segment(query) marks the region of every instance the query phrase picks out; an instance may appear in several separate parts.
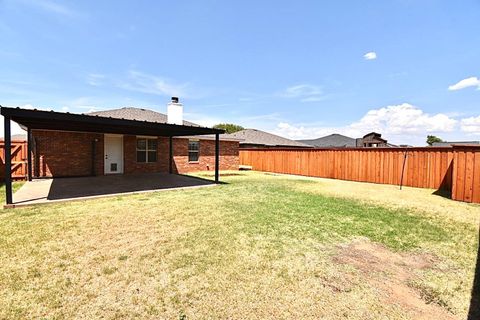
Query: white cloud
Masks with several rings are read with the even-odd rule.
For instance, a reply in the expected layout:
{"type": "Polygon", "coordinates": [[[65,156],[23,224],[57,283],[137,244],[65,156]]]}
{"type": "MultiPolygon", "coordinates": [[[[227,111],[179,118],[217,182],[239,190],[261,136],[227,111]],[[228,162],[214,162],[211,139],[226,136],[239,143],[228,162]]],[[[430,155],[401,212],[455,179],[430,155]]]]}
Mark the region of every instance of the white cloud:
{"type": "Polygon", "coordinates": [[[480,135],[480,116],[476,116],[478,117],[473,117],[465,118],[461,120],[461,130],[466,133],[476,135],[480,135]]]}
{"type": "Polygon", "coordinates": [[[320,101],[324,99],[323,92],[322,88],[319,86],[307,84],[300,84],[296,85],[286,88],[280,95],[281,97],[290,98],[296,98],[300,100],[298,101],[305,102],[313,102],[320,101]]]}
{"type": "Polygon", "coordinates": [[[297,85],[289,87],[285,90],[285,96],[288,97],[297,97],[313,95],[318,95],[322,94],[322,89],[318,86],[311,85],[305,84],[299,84],[301,85],[297,85]]]}
{"type": "Polygon", "coordinates": [[[316,102],[325,100],[325,97],[323,96],[312,96],[308,97],[300,99],[301,102],[316,102]]]}
{"type": "Polygon", "coordinates": [[[38,8],[46,12],[67,18],[78,17],[79,13],[75,11],[63,4],[58,3],[54,1],[48,0],[22,0],[17,2],[19,2],[29,6],[38,8]]]}
{"type": "Polygon", "coordinates": [[[382,108],[368,111],[367,114],[358,121],[349,126],[353,129],[357,129],[360,131],[378,131],[387,133],[400,135],[405,134],[422,134],[426,132],[450,132],[454,130],[457,122],[457,120],[450,118],[444,114],[440,114],[431,115],[416,107],[407,103],[404,103],[399,105],[389,106],[382,108]]]}
{"type": "Polygon", "coordinates": [[[45,10],[58,14],[68,16],[72,16],[73,12],[70,9],[63,5],[61,5],[52,1],[44,0],[38,0],[33,2],[45,10]]]}
{"type": "Polygon", "coordinates": [[[321,128],[307,128],[303,126],[298,126],[292,125],[286,122],[280,122],[277,126],[275,133],[281,136],[282,136],[294,139],[299,139],[318,135],[320,132],[321,128]]]}
{"type": "Polygon", "coordinates": [[[398,105],[394,105],[368,111],[361,119],[345,126],[331,127],[324,127],[304,125],[296,125],[283,122],[279,123],[274,131],[277,134],[295,139],[310,138],[315,138],[334,133],[342,134],[356,138],[373,131],[381,133],[387,139],[393,143],[403,144],[410,143],[419,145],[424,144],[424,140],[427,134],[436,133],[450,133],[457,129],[458,124],[458,120],[441,113],[430,115],[417,107],[407,103],[398,105]]]}
{"type": "Polygon", "coordinates": [[[374,51],[370,52],[367,53],[363,56],[365,60],[374,60],[378,57],[377,56],[376,52],[372,52],[374,51]]]}
{"type": "Polygon", "coordinates": [[[118,84],[118,87],[129,90],[134,91],[158,95],[173,96],[188,97],[187,93],[188,83],[176,84],[169,80],[165,78],[144,73],[136,71],[130,71],[129,74],[128,81],[124,81],[118,84]]]}
{"type": "Polygon", "coordinates": [[[132,91],[154,95],[165,96],[177,96],[182,99],[186,98],[195,99],[202,99],[210,96],[214,94],[218,96],[219,90],[215,90],[211,88],[199,87],[194,84],[187,82],[181,82],[161,76],[150,74],[136,70],[129,70],[124,74],[112,74],[90,73],[85,76],[85,82],[91,86],[100,87],[108,87],[119,88],[132,91]]]}
{"type": "Polygon", "coordinates": [[[87,75],[87,83],[92,86],[98,86],[102,85],[104,80],[105,80],[106,76],[102,74],[90,73],[92,74],[87,75]]]}
{"type": "Polygon", "coordinates": [[[222,123],[229,122],[219,117],[206,115],[197,113],[186,113],[188,112],[184,113],[184,120],[185,120],[207,127],[211,127],[217,124],[222,123]]]}
{"type": "Polygon", "coordinates": [[[277,113],[263,114],[256,115],[250,116],[240,116],[237,114],[228,114],[230,115],[224,113],[216,115],[208,115],[208,113],[186,112],[184,114],[184,119],[207,127],[211,127],[216,124],[223,123],[234,123],[243,126],[247,128],[261,128],[265,123],[272,122],[277,122],[282,120],[277,113]]]}
{"type": "Polygon", "coordinates": [[[75,112],[75,110],[80,110],[81,113],[86,112],[83,110],[90,110],[97,111],[97,105],[101,102],[91,97],[79,97],[74,99],[61,102],[63,106],[60,109],[60,111],[65,112],[72,110],[75,112]]]}
{"type": "Polygon", "coordinates": [[[480,79],[476,77],[470,77],[460,81],[455,84],[448,87],[448,90],[453,91],[459,90],[470,87],[477,87],[478,90],[480,90],[480,79]]]}

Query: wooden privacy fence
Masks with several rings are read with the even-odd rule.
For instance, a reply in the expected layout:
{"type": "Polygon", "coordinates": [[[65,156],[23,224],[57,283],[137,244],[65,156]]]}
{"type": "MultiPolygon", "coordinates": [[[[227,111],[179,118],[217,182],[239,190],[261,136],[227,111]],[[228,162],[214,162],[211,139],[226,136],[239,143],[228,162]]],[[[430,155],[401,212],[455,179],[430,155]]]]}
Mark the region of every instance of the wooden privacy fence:
{"type": "Polygon", "coordinates": [[[451,191],[453,199],[471,202],[480,202],[480,170],[478,166],[480,162],[480,148],[452,148],[448,147],[440,148],[426,147],[428,148],[386,148],[364,149],[351,148],[339,149],[244,149],[240,150],[240,164],[252,166],[253,170],[290,174],[365,182],[400,185],[425,188],[441,189],[451,191]]]}
{"type": "Polygon", "coordinates": [[[452,199],[462,201],[480,203],[480,147],[454,147],[453,172],[452,199]]]}
{"type": "MultiPolygon", "coordinates": [[[[26,180],[28,172],[27,165],[27,142],[24,140],[12,140],[11,144],[12,170],[12,178],[15,180],[26,180]]],[[[5,175],[5,147],[3,139],[0,143],[0,180],[4,181],[5,175]]]]}

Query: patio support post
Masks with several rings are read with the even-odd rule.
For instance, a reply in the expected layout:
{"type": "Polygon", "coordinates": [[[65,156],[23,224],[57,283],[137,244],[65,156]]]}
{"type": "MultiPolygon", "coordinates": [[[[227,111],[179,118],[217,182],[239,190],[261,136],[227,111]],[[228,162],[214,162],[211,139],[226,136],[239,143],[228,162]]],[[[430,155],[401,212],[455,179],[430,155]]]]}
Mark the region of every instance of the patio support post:
{"type": "Polygon", "coordinates": [[[92,151],[91,158],[91,176],[96,176],[96,152],[98,139],[96,138],[92,140],[91,153],[92,151]]]}
{"type": "Polygon", "coordinates": [[[5,184],[6,200],[6,204],[9,205],[13,203],[12,191],[11,160],[11,136],[10,117],[4,116],[4,149],[5,157],[4,155],[5,163],[5,184]]]}
{"type": "Polygon", "coordinates": [[[217,132],[215,135],[215,183],[219,183],[219,152],[220,146],[219,139],[219,135],[217,132]]]}
{"type": "Polygon", "coordinates": [[[169,138],[169,173],[172,174],[173,172],[173,138],[171,135],[169,138]]]}
{"type": "Polygon", "coordinates": [[[31,129],[29,128],[27,128],[27,165],[28,177],[28,181],[32,181],[32,136],[31,129]]]}

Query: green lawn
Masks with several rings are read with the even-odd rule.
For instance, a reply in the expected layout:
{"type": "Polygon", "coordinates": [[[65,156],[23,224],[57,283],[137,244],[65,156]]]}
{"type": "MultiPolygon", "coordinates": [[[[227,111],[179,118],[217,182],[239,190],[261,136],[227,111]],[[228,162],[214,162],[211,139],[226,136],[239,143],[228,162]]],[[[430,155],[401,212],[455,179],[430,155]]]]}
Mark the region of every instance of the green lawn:
{"type": "MultiPolygon", "coordinates": [[[[5,187],[4,183],[0,183],[0,201],[2,205],[5,203],[5,187]]],[[[17,191],[23,184],[25,182],[20,181],[16,181],[12,183],[12,186],[13,192],[17,191]]]]}
{"type": "Polygon", "coordinates": [[[0,215],[0,318],[132,318],[137,317],[157,319],[251,318],[420,319],[464,319],[468,310],[478,245],[479,206],[456,202],[433,195],[432,191],[409,188],[399,192],[395,187],[320,179],[309,179],[251,172],[239,172],[222,178],[226,183],[217,187],[159,192],[77,202],[4,210],[0,215]]]}

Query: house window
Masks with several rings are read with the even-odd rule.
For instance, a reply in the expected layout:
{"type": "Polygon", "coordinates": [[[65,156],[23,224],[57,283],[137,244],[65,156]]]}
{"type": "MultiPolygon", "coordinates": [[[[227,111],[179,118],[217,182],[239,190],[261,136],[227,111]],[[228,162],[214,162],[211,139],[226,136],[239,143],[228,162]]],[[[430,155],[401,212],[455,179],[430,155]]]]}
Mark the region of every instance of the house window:
{"type": "Polygon", "coordinates": [[[191,162],[198,162],[199,160],[199,141],[197,140],[189,140],[188,147],[188,161],[191,162]]]}
{"type": "Polygon", "coordinates": [[[155,138],[137,138],[137,145],[136,149],[137,157],[137,162],[144,163],[149,163],[156,162],[157,160],[157,139],[155,138]]]}

